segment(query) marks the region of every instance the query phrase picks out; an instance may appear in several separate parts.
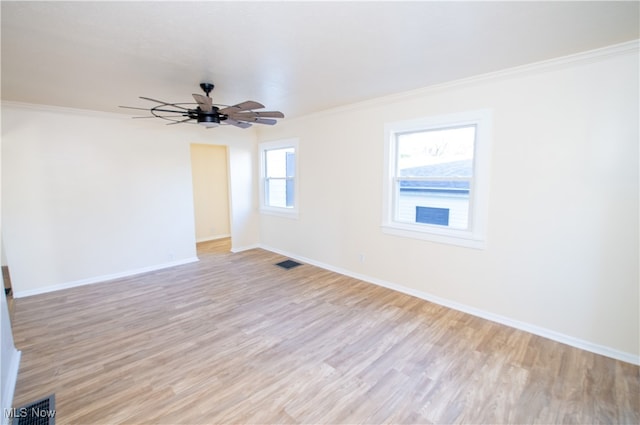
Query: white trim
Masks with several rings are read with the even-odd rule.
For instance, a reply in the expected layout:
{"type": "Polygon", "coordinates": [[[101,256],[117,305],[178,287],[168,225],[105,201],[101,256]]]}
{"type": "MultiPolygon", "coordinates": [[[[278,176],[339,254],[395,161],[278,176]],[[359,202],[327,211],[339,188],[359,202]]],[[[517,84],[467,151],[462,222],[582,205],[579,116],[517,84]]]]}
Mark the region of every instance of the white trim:
{"type": "Polygon", "coordinates": [[[109,281],[111,280],[123,278],[159,270],[200,261],[197,257],[192,257],[165,263],[141,268],[118,273],[93,277],[64,283],[51,285],[34,289],[19,291],[14,290],[14,298],[19,298],[47,293],[70,288],[109,281]]]}
{"type": "Polygon", "coordinates": [[[259,168],[259,188],[259,213],[264,214],[273,215],[297,220],[299,212],[299,138],[290,138],[280,140],[262,142],[258,144],[259,168]],[[284,149],[287,148],[293,148],[295,153],[295,173],[293,178],[294,184],[294,206],[291,208],[287,208],[268,206],[265,203],[265,150],[284,149]]]}
{"type": "Polygon", "coordinates": [[[121,120],[130,119],[130,115],[127,115],[126,112],[120,113],[102,111],[87,109],[81,109],[75,108],[41,104],[35,104],[22,102],[8,101],[2,101],[1,106],[34,111],[45,112],[51,112],[65,114],[81,115],[90,117],[119,119],[121,120]]]}
{"type": "Polygon", "coordinates": [[[265,245],[261,245],[260,248],[278,254],[318,267],[376,285],[425,300],[451,309],[517,329],[561,343],[580,349],[635,365],[640,365],[640,356],[577,338],[549,329],[493,313],[421,291],[344,269],[265,245]]]}
{"type": "Polygon", "coordinates": [[[296,220],[299,218],[299,212],[293,209],[294,208],[289,209],[283,208],[262,206],[259,210],[260,214],[264,215],[268,215],[286,218],[296,220]]]}
{"type": "Polygon", "coordinates": [[[640,48],[640,39],[637,39],[621,43],[542,61],[526,64],[446,82],[431,84],[421,88],[398,93],[394,93],[389,95],[327,109],[298,117],[286,119],[290,121],[300,119],[307,119],[311,117],[321,117],[363,108],[387,106],[391,103],[399,102],[416,97],[421,97],[440,91],[475,85],[486,81],[507,79],[542,72],[552,71],[564,68],[568,66],[593,63],[606,58],[631,54],[636,54],[640,48]]]}
{"type": "MultiPolygon", "coordinates": [[[[3,413],[12,407],[15,389],[17,381],[21,356],[21,351],[14,349],[11,357],[7,374],[2,391],[2,425],[9,424],[9,417],[3,413]]],[[[4,362],[7,359],[3,359],[4,362]]]]}
{"type": "Polygon", "coordinates": [[[196,243],[197,243],[212,241],[231,237],[231,234],[221,234],[223,235],[219,235],[209,236],[205,237],[196,239],[196,243]]]}
{"type": "MultiPolygon", "coordinates": [[[[540,72],[551,71],[577,64],[586,64],[595,62],[605,58],[637,53],[640,48],[640,38],[620,43],[555,58],[508,68],[441,83],[432,84],[421,88],[393,94],[364,101],[336,107],[293,118],[288,118],[288,121],[313,117],[320,117],[330,114],[341,113],[346,111],[368,107],[384,106],[394,102],[402,101],[406,99],[456,87],[472,85],[489,80],[496,80],[510,78],[540,72]]],[[[125,112],[119,113],[37,104],[9,101],[1,101],[2,105],[47,111],[68,112],[76,114],[81,113],[98,116],[129,117],[125,112]]]]}
{"type": "Polygon", "coordinates": [[[454,229],[441,229],[436,226],[431,226],[425,225],[426,230],[416,229],[415,225],[395,223],[392,225],[385,224],[381,225],[382,232],[394,236],[405,238],[419,239],[431,242],[453,245],[482,250],[486,249],[486,240],[473,237],[470,233],[462,230],[454,229]]]}
{"type": "Polygon", "coordinates": [[[238,247],[232,247],[230,251],[233,253],[238,253],[254,249],[256,249],[262,247],[258,244],[253,244],[251,245],[244,246],[238,247]]]}
{"type": "Polygon", "coordinates": [[[488,220],[492,122],[493,112],[489,109],[431,116],[415,119],[384,124],[383,205],[381,231],[395,236],[420,239],[439,243],[443,243],[477,249],[486,249],[486,231],[488,220]],[[461,127],[471,125],[476,126],[473,175],[471,179],[469,229],[457,229],[439,226],[398,222],[395,218],[395,210],[397,206],[397,164],[397,135],[402,133],[461,127]]]}

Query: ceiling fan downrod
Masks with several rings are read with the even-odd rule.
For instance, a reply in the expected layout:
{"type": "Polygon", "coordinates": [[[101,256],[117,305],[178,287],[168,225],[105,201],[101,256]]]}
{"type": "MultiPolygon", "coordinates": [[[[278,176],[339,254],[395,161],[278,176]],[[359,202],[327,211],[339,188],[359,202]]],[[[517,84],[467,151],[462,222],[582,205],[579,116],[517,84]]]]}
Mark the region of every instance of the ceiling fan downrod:
{"type": "Polygon", "coordinates": [[[209,95],[209,94],[214,88],[214,84],[210,83],[200,83],[200,85],[201,89],[205,92],[208,97],[209,95]]]}

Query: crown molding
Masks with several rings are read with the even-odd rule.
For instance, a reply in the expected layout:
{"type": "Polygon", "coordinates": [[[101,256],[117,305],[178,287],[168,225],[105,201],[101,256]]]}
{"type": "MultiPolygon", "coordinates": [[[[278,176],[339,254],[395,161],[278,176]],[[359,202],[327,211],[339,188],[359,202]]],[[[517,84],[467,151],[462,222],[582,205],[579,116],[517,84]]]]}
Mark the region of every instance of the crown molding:
{"type": "MultiPolygon", "coordinates": [[[[26,111],[63,114],[73,116],[82,116],[92,118],[110,119],[129,122],[133,122],[132,116],[125,113],[120,113],[92,110],[41,104],[35,104],[22,102],[6,101],[0,102],[0,114],[3,108],[8,108],[26,111]]],[[[192,123],[184,123],[189,125],[172,126],[172,131],[190,132],[193,134],[192,139],[199,140],[198,143],[204,143],[215,134],[228,131],[232,131],[230,126],[221,126],[210,132],[202,133],[203,128],[192,123]]],[[[135,120],[139,127],[153,128],[154,126],[158,128],[163,128],[167,125],[159,125],[157,119],[149,120],[135,120]]],[[[251,128],[242,130],[246,133],[255,135],[256,129],[256,125],[251,128]]],[[[218,144],[228,145],[228,143],[221,141],[217,141],[218,144]]]]}
{"type": "MultiPolygon", "coordinates": [[[[606,58],[631,54],[637,54],[640,50],[640,38],[630,41],[552,59],[509,68],[461,79],[388,95],[332,108],[293,118],[289,121],[295,121],[306,118],[319,117],[361,108],[374,107],[430,94],[444,90],[469,86],[489,81],[497,81],[504,79],[560,69],[565,67],[596,62],[606,58]]],[[[51,112],[107,118],[116,118],[121,119],[128,116],[124,114],[58,106],[8,101],[2,101],[0,108],[8,107],[46,112],[51,112]]]]}
{"type": "Polygon", "coordinates": [[[122,119],[128,117],[128,116],[124,114],[86,109],[74,108],[53,105],[39,104],[35,104],[23,102],[7,101],[2,100],[0,108],[12,108],[33,111],[58,113],[62,114],[79,115],[102,118],[122,119]]]}
{"type": "Polygon", "coordinates": [[[486,82],[498,81],[506,79],[562,69],[567,67],[592,63],[601,61],[607,58],[640,53],[640,38],[630,41],[560,57],[518,66],[433,85],[349,104],[336,107],[294,118],[292,120],[326,116],[362,108],[382,106],[405,100],[428,95],[445,90],[467,87],[486,82]]]}

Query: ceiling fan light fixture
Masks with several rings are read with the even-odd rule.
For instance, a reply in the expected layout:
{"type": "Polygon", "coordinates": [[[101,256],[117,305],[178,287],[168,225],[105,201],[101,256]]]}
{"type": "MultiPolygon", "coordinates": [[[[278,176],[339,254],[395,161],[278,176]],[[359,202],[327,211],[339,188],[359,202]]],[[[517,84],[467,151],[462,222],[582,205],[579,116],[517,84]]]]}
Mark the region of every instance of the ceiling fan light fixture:
{"type": "Polygon", "coordinates": [[[209,114],[205,114],[207,115],[202,115],[198,117],[198,124],[199,124],[207,128],[211,128],[216,127],[220,125],[220,123],[219,119],[217,115],[209,114]]]}

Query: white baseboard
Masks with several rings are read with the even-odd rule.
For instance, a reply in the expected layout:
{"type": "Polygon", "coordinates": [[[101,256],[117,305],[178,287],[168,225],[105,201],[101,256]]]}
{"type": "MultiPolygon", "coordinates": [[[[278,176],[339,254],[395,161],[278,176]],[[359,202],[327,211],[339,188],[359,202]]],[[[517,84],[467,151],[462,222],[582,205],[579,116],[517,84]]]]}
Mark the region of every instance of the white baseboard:
{"type": "Polygon", "coordinates": [[[261,244],[260,248],[312,265],[347,276],[409,295],[478,317],[533,334],[580,349],[636,365],[640,365],[640,356],[636,355],[560,333],[552,330],[479,309],[421,291],[354,272],[318,261],[261,244]]]}
{"type": "Polygon", "coordinates": [[[6,377],[2,378],[7,380],[4,383],[4,388],[2,388],[2,424],[9,424],[10,416],[3,413],[6,412],[12,407],[13,399],[18,375],[21,356],[21,351],[12,349],[12,354],[10,359],[2,359],[3,364],[5,361],[9,364],[6,377]]]}
{"type": "Polygon", "coordinates": [[[127,271],[107,275],[103,275],[69,282],[42,287],[23,291],[14,289],[13,293],[14,298],[19,298],[41,294],[86,285],[122,278],[172,267],[199,261],[197,257],[183,259],[174,261],[127,271]]]}
{"type": "Polygon", "coordinates": [[[258,244],[254,244],[252,245],[251,245],[239,247],[232,246],[231,251],[233,253],[237,253],[253,249],[260,248],[262,247],[258,244]]]}
{"type": "Polygon", "coordinates": [[[222,235],[218,235],[210,236],[199,238],[196,239],[196,243],[206,242],[216,240],[232,237],[231,236],[230,234],[224,234],[222,235]]]}

